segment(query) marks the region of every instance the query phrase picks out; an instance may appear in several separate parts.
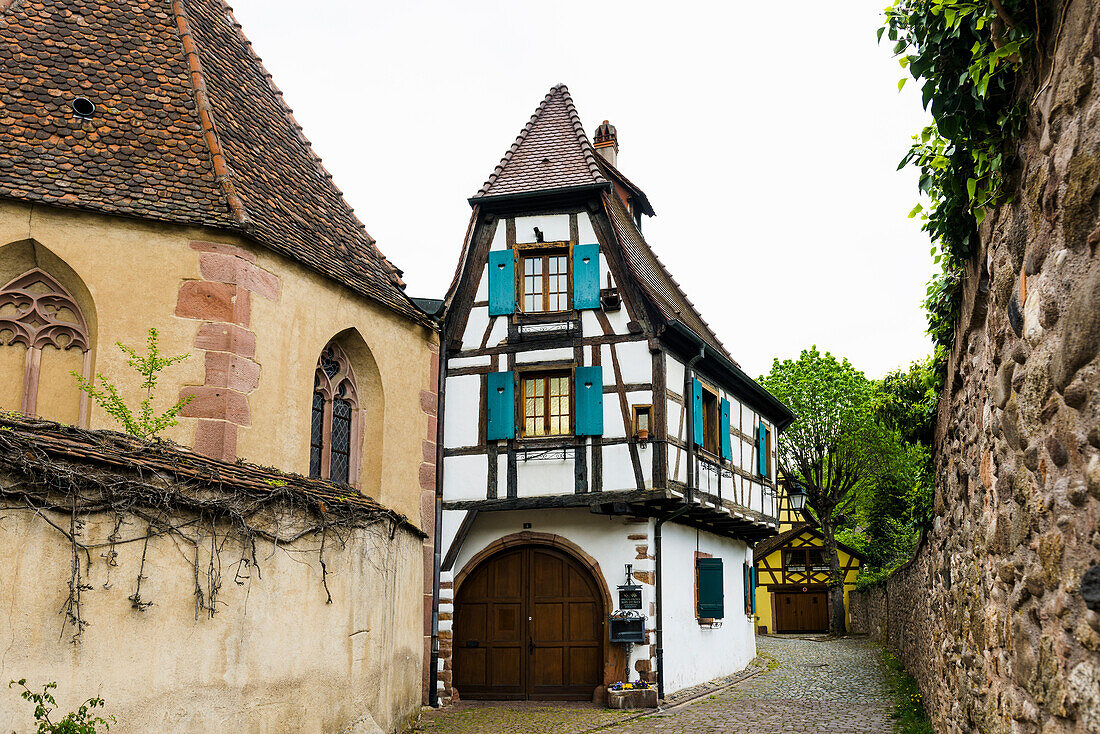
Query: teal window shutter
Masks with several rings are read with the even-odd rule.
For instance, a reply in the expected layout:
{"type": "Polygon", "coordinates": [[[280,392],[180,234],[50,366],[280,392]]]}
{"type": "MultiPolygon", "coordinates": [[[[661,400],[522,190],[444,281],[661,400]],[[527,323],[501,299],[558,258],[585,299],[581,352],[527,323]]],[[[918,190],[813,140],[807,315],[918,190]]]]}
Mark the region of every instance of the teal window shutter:
{"type": "Polygon", "coordinates": [[[767,430],[764,424],[760,423],[758,427],[758,473],[765,478],[768,474],[769,457],[767,455],[767,430]]]}
{"type": "Polygon", "coordinates": [[[491,316],[513,314],[515,306],[514,252],[509,250],[490,251],[488,258],[489,274],[489,312],[491,316]]]}
{"type": "Polygon", "coordinates": [[[514,372],[492,372],[487,375],[487,423],[486,436],[487,440],[511,439],[515,437],[514,372]]]}
{"type": "Polygon", "coordinates": [[[703,428],[702,385],[698,380],[692,379],[692,386],[693,426],[693,443],[700,446],[704,445],[703,428]]]}
{"type": "Polygon", "coordinates": [[[720,448],[720,457],[727,460],[731,459],[731,441],[730,434],[731,430],[730,421],[730,413],[731,407],[728,400],[722,398],[721,403],[720,448]]]}
{"type": "Polygon", "coordinates": [[[750,564],[746,562],[743,565],[743,579],[744,601],[744,610],[746,614],[752,613],[751,588],[752,583],[751,576],[751,569],[750,564]]]}
{"type": "Polygon", "coordinates": [[[755,615],[756,606],[755,593],[757,582],[757,574],[755,566],[750,566],[750,613],[755,615]]]}
{"type": "Polygon", "coordinates": [[[572,258],[573,270],[573,309],[595,309],[600,308],[600,287],[599,244],[594,244],[574,245],[572,258]]]}
{"type": "Polygon", "coordinates": [[[697,587],[697,617],[703,618],[722,619],[724,615],[723,566],[721,558],[697,558],[696,563],[697,587]]]}
{"type": "Polygon", "coordinates": [[[603,392],[602,367],[597,366],[579,367],[575,368],[574,387],[576,412],[575,425],[575,433],[579,436],[598,436],[603,434],[603,392]]]}

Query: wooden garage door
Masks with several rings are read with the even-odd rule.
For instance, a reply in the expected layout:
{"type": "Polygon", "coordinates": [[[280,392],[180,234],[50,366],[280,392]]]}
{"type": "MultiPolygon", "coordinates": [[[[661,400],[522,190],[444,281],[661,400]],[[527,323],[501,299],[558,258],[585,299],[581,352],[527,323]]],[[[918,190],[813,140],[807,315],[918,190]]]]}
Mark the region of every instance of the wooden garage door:
{"type": "Polygon", "coordinates": [[[453,682],[463,699],[500,699],[589,700],[601,679],[603,651],[603,623],[602,604],[596,584],[589,571],[572,557],[547,547],[525,546],[501,552],[481,564],[461,585],[455,601],[453,682]]]}
{"type": "Polygon", "coordinates": [[[828,627],[826,592],[776,592],[776,619],[775,626],[777,632],[815,632],[826,631],[828,627]]]}

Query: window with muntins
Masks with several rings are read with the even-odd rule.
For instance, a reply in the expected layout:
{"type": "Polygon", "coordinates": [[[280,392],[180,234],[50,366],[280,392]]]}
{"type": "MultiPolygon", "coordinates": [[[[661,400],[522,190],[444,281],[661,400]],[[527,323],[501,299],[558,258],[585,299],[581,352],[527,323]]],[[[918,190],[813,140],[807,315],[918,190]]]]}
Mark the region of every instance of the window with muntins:
{"type": "Polygon", "coordinates": [[[719,405],[717,395],[704,385],[702,392],[703,426],[704,434],[703,448],[715,456],[719,453],[719,405]]]}
{"type": "Polygon", "coordinates": [[[552,372],[554,373],[524,374],[522,378],[523,437],[553,436],[569,434],[571,430],[571,376],[569,372],[552,372]]]}
{"type": "Polygon", "coordinates": [[[570,293],[568,248],[559,247],[548,249],[525,250],[521,256],[520,285],[522,310],[526,313],[556,312],[570,310],[570,293]]]}
{"type": "Polygon", "coordinates": [[[336,344],[329,344],[321,354],[316,368],[311,411],[310,454],[310,476],[342,483],[354,483],[358,477],[362,431],[355,376],[345,355],[336,344]]]}

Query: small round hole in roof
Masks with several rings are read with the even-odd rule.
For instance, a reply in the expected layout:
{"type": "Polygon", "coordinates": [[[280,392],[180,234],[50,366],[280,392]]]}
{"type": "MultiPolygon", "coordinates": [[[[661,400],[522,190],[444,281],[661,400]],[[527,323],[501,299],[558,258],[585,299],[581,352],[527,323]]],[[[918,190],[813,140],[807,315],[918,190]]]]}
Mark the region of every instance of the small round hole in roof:
{"type": "Polygon", "coordinates": [[[77,97],[72,101],[71,106],[75,116],[81,119],[90,119],[93,115],[96,109],[95,104],[87,98],[81,97],[77,97]]]}
{"type": "Polygon", "coordinates": [[[550,163],[550,159],[547,157],[545,158],[543,158],[542,163],[544,164],[548,164],[550,163]]]}

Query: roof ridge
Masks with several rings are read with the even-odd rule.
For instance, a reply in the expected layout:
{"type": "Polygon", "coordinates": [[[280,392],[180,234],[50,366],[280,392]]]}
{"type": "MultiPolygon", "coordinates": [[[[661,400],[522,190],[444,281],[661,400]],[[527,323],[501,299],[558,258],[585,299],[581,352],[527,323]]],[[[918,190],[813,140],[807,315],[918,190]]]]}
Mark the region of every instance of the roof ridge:
{"type": "Polygon", "coordinates": [[[603,174],[596,161],[596,154],[587,136],[567,86],[562,82],[554,87],[560,89],[576,134],[590,172],[595,180],[602,184],[605,180],[603,174]]]}
{"type": "Polygon", "coordinates": [[[233,174],[227,163],[226,157],[220,141],[202,69],[202,63],[191,30],[183,0],[172,0],[171,5],[191,79],[200,125],[207,148],[210,152],[215,178],[225,197],[227,206],[240,225],[247,231],[252,228],[252,221],[232,179],[233,174]]]}
{"type": "Polygon", "coordinates": [[[513,143],[474,197],[486,196],[501,174],[513,158],[539,120],[556,93],[560,93],[576,138],[587,167],[595,182],[601,184],[607,182],[596,161],[595,151],[587,137],[568,88],[564,83],[558,83],[551,87],[513,143]]]}
{"type": "Polygon", "coordinates": [[[324,165],[322,160],[313,147],[312,142],[304,135],[304,129],[297,121],[281,90],[276,85],[272,74],[267,70],[248,37],[243,33],[243,27],[236,19],[232,9],[224,0],[218,0],[227,20],[234,29],[243,44],[247,47],[251,59],[256,65],[269,88],[275,96],[277,104],[285,115],[296,138],[308,152],[319,174],[330,181],[333,188],[346,205],[355,221],[371,246],[385,264],[389,272],[390,279],[403,290],[405,284],[401,278],[401,271],[381,251],[377,246],[377,241],[367,231],[365,225],[355,212],[354,208],[347,201],[342,191],[335,183],[333,176],[324,165]]]}

